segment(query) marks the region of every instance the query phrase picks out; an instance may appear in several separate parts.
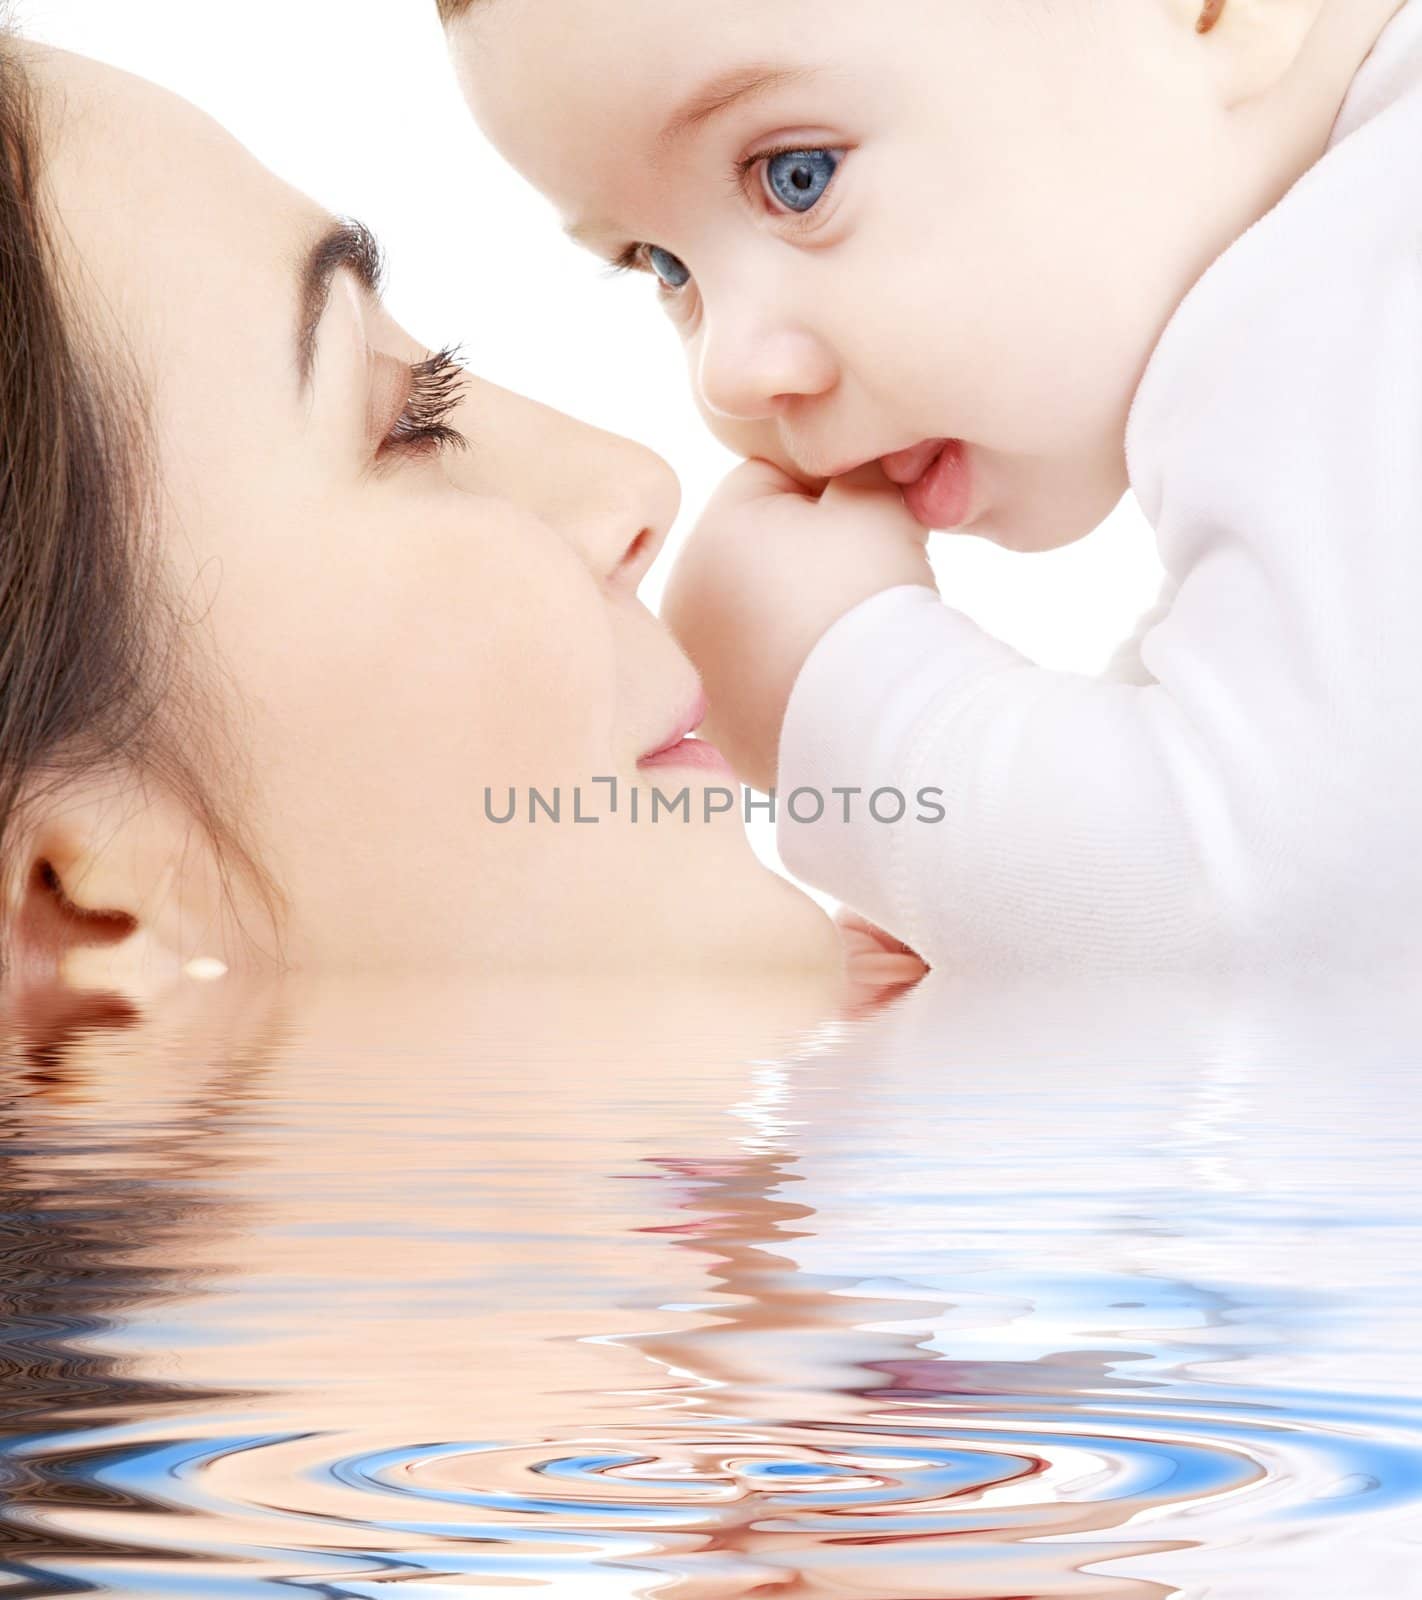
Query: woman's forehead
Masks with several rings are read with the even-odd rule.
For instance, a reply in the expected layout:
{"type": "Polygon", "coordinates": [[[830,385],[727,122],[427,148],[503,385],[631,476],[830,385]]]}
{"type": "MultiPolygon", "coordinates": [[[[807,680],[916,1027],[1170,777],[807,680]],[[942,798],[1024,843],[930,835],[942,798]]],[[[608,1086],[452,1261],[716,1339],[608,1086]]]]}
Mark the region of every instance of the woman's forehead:
{"type": "Polygon", "coordinates": [[[311,202],[278,180],[214,120],[178,96],[135,76],[66,52],[46,52],[48,59],[39,75],[49,197],[58,223],[54,242],[78,265],[77,284],[88,284],[130,340],[148,331],[182,339],[188,322],[205,322],[211,337],[214,306],[235,317],[293,296],[300,255],[324,215],[311,202]]]}

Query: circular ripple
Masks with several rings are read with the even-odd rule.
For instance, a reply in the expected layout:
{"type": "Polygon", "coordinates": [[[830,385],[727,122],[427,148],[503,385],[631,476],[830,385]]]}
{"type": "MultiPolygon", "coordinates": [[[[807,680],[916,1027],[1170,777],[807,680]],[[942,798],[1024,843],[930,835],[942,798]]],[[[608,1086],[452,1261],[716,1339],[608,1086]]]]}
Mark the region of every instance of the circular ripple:
{"type": "Polygon", "coordinates": [[[720,1520],[726,1509],[752,1505],[757,1518],[807,1532],[823,1527],[847,1531],[857,1517],[883,1535],[899,1526],[919,1537],[937,1521],[947,1534],[1019,1523],[1023,1508],[1073,1500],[1154,1502],[1218,1495],[1257,1482],[1266,1471],[1246,1454],[1209,1444],[987,1428],[909,1429],[888,1443],[850,1431],[791,1426],[707,1440],[673,1432],[620,1444],[614,1437],[523,1445],[446,1443],[342,1458],[329,1466],[331,1476],[348,1487],[409,1497],[428,1504],[455,1505],[485,1516],[552,1520],[568,1528],[615,1521],[624,1530],[699,1529],[720,1520]]]}
{"type": "Polygon", "coordinates": [[[249,1557],[327,1565],[346,1582],[358,1569],[465,1576],[473,1581],[589,1578],[618,1565],[696,1560],[700,1551],[766,1552],[781,1572],[894,1546],[912,1560],[966,1547],[960,1537],[1031,1543],[1038,1553],[1055,1539],[1122,1529],[1145,1512],[1187,1516],[1191,1542],[1209,1538],[1210,1517],[1242,1518],[1255,1534],[1305,1517],[1315,1522],[1422,1503],[1422,1408],[1413,1400],[1292,1394],[1269,1402],[1257,1390],[1250,1401],[1135,1394],[1125,1404],[1103,1397],[974,1396],[947,1397],[838,1419],[758,1423],[726,1419],[609,1427],[598,1435],[510,1442],[448,1441],[340,1453],[340,1438],[309,1434],[133,1441],[122,1427],[24,1443],[13,1458],[71,1501],[84,1485],[114,1504],[180,1513],[171,1523],[149,1518],[151,1547],[196,1554],[191,1512],[206,1517],[218,1554],[244,1545],[249,1557]]]}

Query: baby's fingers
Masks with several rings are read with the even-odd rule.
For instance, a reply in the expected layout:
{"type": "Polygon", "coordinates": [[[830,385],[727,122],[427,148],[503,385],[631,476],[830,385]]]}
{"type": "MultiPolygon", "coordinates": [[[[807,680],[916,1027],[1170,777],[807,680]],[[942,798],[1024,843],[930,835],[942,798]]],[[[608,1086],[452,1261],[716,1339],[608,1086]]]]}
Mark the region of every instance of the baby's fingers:
{"type": "Polygon", "coordinates": [[[828,516],[844,510],[860,517],[871,517],[880,526],[914,543],[926,547],[928,533],[907,510],[900,490],[885,477],[877,463],[872,463],[829,481],[820,498],[820,506],[828,516]]]}
{"type": "Polygon", "coordinates": [[[844,490],[860,490],[890,492],[897,492],[878,461],[871,461],[829,480],[825,492],[844,490]]]}
{"type": "Polygon", "coordinates": [[[718,488],[712,502],[720,508],[744,507],[759,501],[791,496],[804,500],[814,498],[802,484],[769,461],[757,458],[743,462],[729,473],[718,488]]]}
{"type": "Polygon", "coordinates": [[[834,918],[841,934],[845,973],[849,984],[851,999],[850,1015],[864,1015],[886,1000],[903,992],[926,976],[929,968],[910,948],[864,918],[842,906],[834,918]]]}
{"type": "Polygon", "coordinates": [[[857,954],[908,957],[926,971],[926,965],[910,946],[846,906],[841,906],[835,911],[834,920],[846,948],[857,954]]]}

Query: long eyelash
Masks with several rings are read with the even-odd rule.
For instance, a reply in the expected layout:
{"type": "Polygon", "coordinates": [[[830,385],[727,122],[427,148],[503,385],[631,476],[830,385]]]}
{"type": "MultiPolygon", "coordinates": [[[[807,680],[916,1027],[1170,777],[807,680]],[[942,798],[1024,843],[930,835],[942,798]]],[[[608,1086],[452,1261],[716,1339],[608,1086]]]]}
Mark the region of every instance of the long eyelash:
{"type": "Polygon", "coordinates": [[[791,153],[789,150],[773,150],[742,158],[734,162],[726,177],[733,188],[742,191],[755,168],[763,162],[774,159],[778,155],[791,153]]]}
{"type": "Polygon", "coordinates": [[[629,245],[613,260],[604,264],[604,276],[614,277],[633,272],[644,272],[648,270],[644,254],[644,247],[640,242],[629,245]]]}
{"type": "Polygon", "coordinates": [[[451,345],[424,360],[411,365],[411,388],[402,412],[384,441],[384,447],[409,453],[421,454],[468,448],[468,439],[447,421],[460,400],[465,377],[460,347],[451,345]]]}

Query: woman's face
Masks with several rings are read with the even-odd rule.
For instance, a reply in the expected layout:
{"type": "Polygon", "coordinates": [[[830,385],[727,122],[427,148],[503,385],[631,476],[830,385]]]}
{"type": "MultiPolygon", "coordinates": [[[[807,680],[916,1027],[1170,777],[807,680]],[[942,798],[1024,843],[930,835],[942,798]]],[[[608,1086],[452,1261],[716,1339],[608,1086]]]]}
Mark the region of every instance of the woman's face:
{"type": "MultiPolygon", "coordinates": [[[[635,593],[677,510],[678,483],[652,453],[469,376],[443,423],[466,438],[466,449],[423,436],[438,409],[437,383],[410,374],[430,352],[396,325],[363,275],[362,239],[274,178],[205,115],[149,84],[74,56],[44,53],[36,66],[47,114],[48,181],[85,310],[130,352],[149,395],[161,473],[164,550],[192,646],[217,663],[250,779],[258,845],[290,904],[284,955],[299,966],[823,966],[834,960],[834,934],[817,907],[755,863],[735,809],[705,822],[704,789],[736,786],[726,773],[678,760],[638,765],[689,729],[700,691],[693,669],[635,593]],[[691,819],[648,815],[653,785],[669,796],[689,786],[691,819]],[[561,793],[562,821],[528,821],[529,788],[561,793]],[[485,788],[499,817],[515,789],[519,815],[503,826],[486,817],[485,788]],[[628,790],[642,790],[635,824],[628,790]]],[[[199,955],[222,921],[209,904],[183,908],[199,955]]],[[[169,892],[199,896],[192,873],[169,892]]],[[[192,841],[174,834],[173,859],[192,841]]]]}

